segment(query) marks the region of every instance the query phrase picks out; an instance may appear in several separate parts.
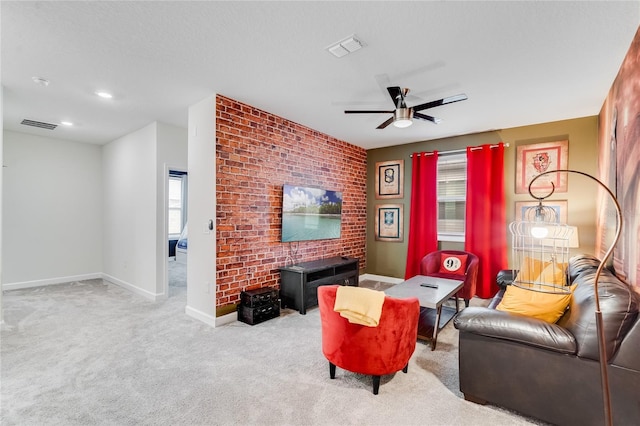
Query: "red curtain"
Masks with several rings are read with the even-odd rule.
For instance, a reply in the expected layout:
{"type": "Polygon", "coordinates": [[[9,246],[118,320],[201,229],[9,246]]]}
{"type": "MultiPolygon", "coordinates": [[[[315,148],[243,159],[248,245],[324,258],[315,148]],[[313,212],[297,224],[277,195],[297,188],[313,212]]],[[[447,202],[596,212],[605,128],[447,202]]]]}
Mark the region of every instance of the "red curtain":
{"type": "Polygon", "coordinates": [[[481,298],[492,298],[498,290],[496,282],[496,274],[507,267],[507,246],[504,183],[504,146],[501,142],[497,147],[491,148],[490,144],[473,148],[467,147],[467,177],[465,250],[476,254],[479,258],[479,266],[477,280],[477,296],[481,298]]]}
{"type": "Polygon", "coordinates": [[[412,176],[410,218],[408,242],[408,248],[405,279],[408,279],[420,273],[420,262],[423,257],[430,252],[437,250],[438,246],[437,237],[437,217],[438,213],[437,202],[437,167],[438,153],[435,151],[431,153],[414,153],[412,157],[412,176]]]}

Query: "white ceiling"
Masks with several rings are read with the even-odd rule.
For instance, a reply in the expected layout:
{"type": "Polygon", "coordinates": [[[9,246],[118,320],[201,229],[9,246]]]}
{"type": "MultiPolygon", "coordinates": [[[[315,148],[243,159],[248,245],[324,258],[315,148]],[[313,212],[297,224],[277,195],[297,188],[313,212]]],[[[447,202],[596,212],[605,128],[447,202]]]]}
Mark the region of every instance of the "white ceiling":
{"type": "Polygon", "coordinates": [[[53,2],[1,1],[1,75],[4,88],[4,129],[102,145],[157,120],[186,128],[188,107],[216,92],[367,149],[598,114],[640,22],[640,2],[383,2],[248,2],[244,1],[202,2],[53,2]],[[385,88],[386,84],[412,89],[409,106],[465,92],[469,100],[423,111],[444,120],[440,125],[419,121],[409,128],[376,129],[389,115],[344,115],[344,109],[394,109],[385,88]],[[325,50],[329,45],[355,33],[366,44],[364,48],[338,60],[325,50]],[[53,123],[69,120],[76,124],[70,128],[60,126],[52,131],[20,125],[24,118],[53,123]],[[97,89],[111,90],[116,96],[108,102],[94,95],[97,89]],[[34,75],[51,81],[47,88],[33,83],[34,75]]]}

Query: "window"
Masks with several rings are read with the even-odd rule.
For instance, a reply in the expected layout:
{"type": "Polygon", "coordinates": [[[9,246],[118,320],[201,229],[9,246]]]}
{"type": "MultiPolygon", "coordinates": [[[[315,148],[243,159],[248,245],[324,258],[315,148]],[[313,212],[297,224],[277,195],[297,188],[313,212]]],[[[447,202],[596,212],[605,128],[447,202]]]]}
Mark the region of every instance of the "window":
{"type": "Polygon", "coordinates": [[[170,238],[178,238],[182,231],[186,221],[186,175],[182,174],[178,175],[171,173],[169,177],[168,206],[168,232],[170,238]]]}
{"type": "Polygon", "coordinates": [[[438,157],[437,176],[438,212],[438,240],[443,241],[464,242],[465,228],[466,186],[467,179],[466,174],[466,166],[467,164],[466,153],[462,154],[448,155],[438,157]]]}

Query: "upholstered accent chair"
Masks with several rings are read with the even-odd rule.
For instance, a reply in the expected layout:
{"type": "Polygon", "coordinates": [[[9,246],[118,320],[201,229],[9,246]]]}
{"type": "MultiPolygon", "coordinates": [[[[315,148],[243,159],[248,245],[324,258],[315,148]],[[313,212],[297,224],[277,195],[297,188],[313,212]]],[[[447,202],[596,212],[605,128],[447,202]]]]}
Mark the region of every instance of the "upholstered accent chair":
{"type": "Polygon", "coordinates": [[[450,250],[440,250],[428,254],[422,259],[420,267],[420,275],[433,276],[448,279],[463,279],[464,283],[463,287],[457,294],[458,297],[464,299],[465,307],[468,307],[470,299],[476,294],[476,283],[478,271],[479,259],[475,254],[466,251],[450,250]],[[467,260],[466,261],[462,271],[453,272],[449,272],[443,267],[443,263],[449,255],[467,260]]]}
{"type": "Polygon", "coordinates": [[[335,379],[336,366],[352,372],[373,376],[373,394],[378,395],[381,376],[394,373],[401,370],[407,374],[409,360],[415,350],[419,315],[419,302],[417,298],[399,299],[385,296],[378,325],[373,327],[351,323],[334,310],[338,285],[329,285],[318,287],[318,302],[321,318],[322,340],[322,352],[329,362],[330,378],[335,379]]]}

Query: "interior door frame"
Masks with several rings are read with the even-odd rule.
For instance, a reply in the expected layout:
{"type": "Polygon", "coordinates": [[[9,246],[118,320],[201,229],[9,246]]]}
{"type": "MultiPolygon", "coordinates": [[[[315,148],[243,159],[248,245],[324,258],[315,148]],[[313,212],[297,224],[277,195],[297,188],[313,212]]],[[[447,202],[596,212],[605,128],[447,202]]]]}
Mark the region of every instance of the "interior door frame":
{"type": "MultiPolygon", "coordinates": [[[[164,219],[163,236],[163,293],[165,298],[169,297],[168,267],[169,249],[168,240],[169,242],[168,221],[168,202],[169,184],[170,172],[173,171],[183,172],[188,176],[188,170],[186,170],[182,167],[170,165],[166,163],[164,165],[164,190],[163,215],[164,219]]],[[[187,187],[188,185],[188,178],[187,179],[187,187]]],[[[187,292],[188,290],[188,284],[187,286],[187,292]]]]}

